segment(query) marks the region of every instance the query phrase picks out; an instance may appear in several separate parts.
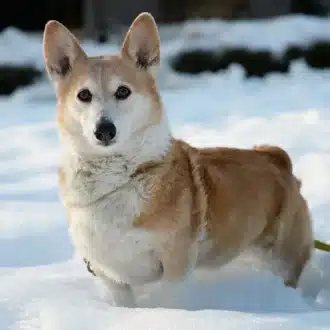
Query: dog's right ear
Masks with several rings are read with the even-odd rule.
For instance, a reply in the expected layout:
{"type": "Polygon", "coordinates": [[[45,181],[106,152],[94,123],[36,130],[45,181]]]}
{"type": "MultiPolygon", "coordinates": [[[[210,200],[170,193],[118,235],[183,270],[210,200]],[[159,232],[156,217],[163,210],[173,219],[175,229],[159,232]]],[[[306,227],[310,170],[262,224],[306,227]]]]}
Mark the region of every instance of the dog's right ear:
{"type": "Polygon", "coordinates": [[[80,46],[78,41],[66,27],[57,21],[51,20],[45,26],[43,37],[43,50],[45,65],[48,74],[56,87],[60,81],[68,77],[74,64],[79,60],[83,60],[87,58],[87,56],[80,46]]]}

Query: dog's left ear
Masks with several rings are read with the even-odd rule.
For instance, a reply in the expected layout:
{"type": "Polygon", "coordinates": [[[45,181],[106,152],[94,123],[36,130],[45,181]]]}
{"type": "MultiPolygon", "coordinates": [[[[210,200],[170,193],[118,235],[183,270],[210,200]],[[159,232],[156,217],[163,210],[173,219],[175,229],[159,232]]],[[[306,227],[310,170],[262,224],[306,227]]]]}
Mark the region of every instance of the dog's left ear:
{"type": "Polygon", "coordinates": [[[158,29],[155,21],[152,15],[148,13],[140,13],[134,21],[127,33],[121,48],[121,55],[131,60],[139,68],[150,71],[153,74],[154,69],[158,67],[160,62],[160,39],[158,29]]]}

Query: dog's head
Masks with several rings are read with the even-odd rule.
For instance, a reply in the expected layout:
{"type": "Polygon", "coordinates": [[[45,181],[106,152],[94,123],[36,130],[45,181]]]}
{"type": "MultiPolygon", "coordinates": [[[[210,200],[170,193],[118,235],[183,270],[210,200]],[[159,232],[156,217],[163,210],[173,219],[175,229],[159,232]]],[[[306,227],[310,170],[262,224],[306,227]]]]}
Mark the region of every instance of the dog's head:
{"type": "Polygon", "coordinates": [[[147,13],[141,13],[134,21],[128,31],[118,54],[96,57],[88,57],[75,37],[60,23],[56,21],[50,21],[46,24],[43,40],[44,58],[47,71],[54,85],[58,102],[58,123],[62,134],[68,136],[76,148],[84,152],[94,154],[108,154],[112,152],[119,152],[133,144],[153,143],[150,139],[164,138],[164,115],[160,98],[155,81],[155,74],[160,62],[160,41],[157,26],[152,16],[147,13]]]}

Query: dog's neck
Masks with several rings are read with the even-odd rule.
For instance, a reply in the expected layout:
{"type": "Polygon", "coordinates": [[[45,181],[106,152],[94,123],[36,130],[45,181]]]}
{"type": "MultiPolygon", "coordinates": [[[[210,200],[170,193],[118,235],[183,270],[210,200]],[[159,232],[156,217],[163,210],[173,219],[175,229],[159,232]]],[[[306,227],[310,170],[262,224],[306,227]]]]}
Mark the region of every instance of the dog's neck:
{"type": "Polygon", "coordinates": [[[106,171],[110,166],[113,170],[117,168],[119,172],[122,171],[129,173],[134,172],[137,167],[151,161],[156,161],[162,159],[170,151],[173,141],[167,120],[163,119],[158,125],[151,126],[145,129],[142,134],[137,134],[135,138],[125,143],[121,143],[118,148],[114,147],[108,150],[112,152],[100,154],[85,152],[80,143],[74,140],[70,134],[62,129],[60,134],[62,145],[62,163],[65,162],[64,166],[78,169],[88,167],[93,172],[98,173],[106,171]]]}
{"type": "MultiPolygon", "coordinates": [[[[161,127],[157,126],[147,128],[140,137],[133,140],[126,144],[124,144],[125,148],[119,148],[114,152],[102,155],[91,155],[80,151],[70,139],[70,135],[64,134],[61,136],[63,149],[61,160],[61,165],[66,177],[66,182],[62,187],[62,195],[68,205],[81,206],[86,206],[107,197],[132,183],[137,184],[137,182],[134,178],[139,168],[149,162],[160,161],[169,153],[174,140],[171,136],[167,126],[161,127]]],[[[146,181],[139,177],[138,184],[142,186],[147,187],[150,182],[146,176],[146,181]]]]}

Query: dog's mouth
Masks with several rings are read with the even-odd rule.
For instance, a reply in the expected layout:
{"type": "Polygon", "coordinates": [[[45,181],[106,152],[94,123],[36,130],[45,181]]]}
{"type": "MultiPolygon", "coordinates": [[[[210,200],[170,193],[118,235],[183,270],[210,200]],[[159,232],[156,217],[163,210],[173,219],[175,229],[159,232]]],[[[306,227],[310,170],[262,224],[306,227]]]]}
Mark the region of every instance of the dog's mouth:
{"type": "Polygon", "coordinates": [[[113,140],[105,141],[97,141],[97,145],[105,148],[108,147],[109,147],[115,143],[116,142],[114,138],[113,140]]]}

